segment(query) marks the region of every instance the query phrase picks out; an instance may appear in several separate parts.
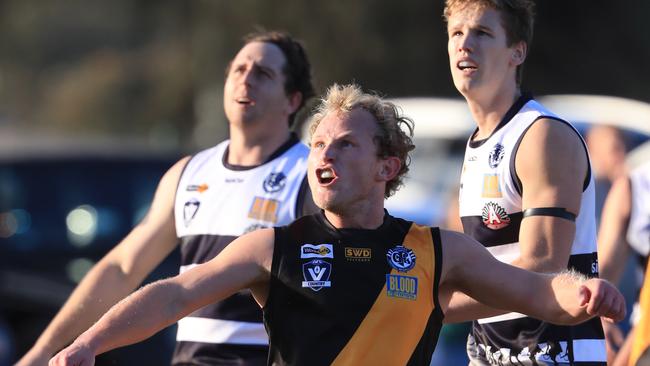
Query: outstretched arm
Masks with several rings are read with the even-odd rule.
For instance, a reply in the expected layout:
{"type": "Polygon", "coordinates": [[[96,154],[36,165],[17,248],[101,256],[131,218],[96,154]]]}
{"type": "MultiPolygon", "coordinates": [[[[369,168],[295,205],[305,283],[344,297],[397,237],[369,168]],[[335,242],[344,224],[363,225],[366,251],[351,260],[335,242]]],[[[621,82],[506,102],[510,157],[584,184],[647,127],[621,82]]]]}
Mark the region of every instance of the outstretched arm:
{"type": "Polygon", "coordinates": [[[515,311],[556,324],[577,324],[595,316],[602,316],[619,322],[625,315],[625,301],[619,291],[607,281],[599,279],[588,279],[573,272],[563,272],[559,274],[543,274],[527,271],[498,261],[477,242],[466,235],[449,231],[441,231],[443,260],[440,297],[447,322],[465,321],[478,318],[474,310],[478,309],[480,316],[492,316],[508,311],[515,311]],[[453,291],[461,291],[482,304],[484,309],[474,304],[470,310],[461,308],[449,307],[449,301],[453,291]]]}
{"type": "Polygon", "coordinates": [[[94,325],[75,340],[73,344],[63,350],[50,361],[50,365],[91,365],[96,355],[115,348],[138,342],[147,338],[191,312],[203,306],[220,300],[244,288],[251,288],[256,299],[261,303],[265,302],[273,251],[274,235],[273,229],[265,229],[252,232],[239,238],[224,249],[222,253],[210,261],[198,266],[175,277],[153,283],[142,288],[120,302],[112,308],[94,325]]]}
{"type": "Polygon", "coordinates": [[[139,286],[144,279],[177,245],[177,241],[173,213],[174,196],[180,174],[188,159],[184,158],[169,169],[160,181],[147,216],[114,248],[95,265],[86,275],[28,353],[18,362],[16,366],[45,366],[52,355],[75,339],[79,334],[87,329],[104,313],[112,306],[139,286]]]}

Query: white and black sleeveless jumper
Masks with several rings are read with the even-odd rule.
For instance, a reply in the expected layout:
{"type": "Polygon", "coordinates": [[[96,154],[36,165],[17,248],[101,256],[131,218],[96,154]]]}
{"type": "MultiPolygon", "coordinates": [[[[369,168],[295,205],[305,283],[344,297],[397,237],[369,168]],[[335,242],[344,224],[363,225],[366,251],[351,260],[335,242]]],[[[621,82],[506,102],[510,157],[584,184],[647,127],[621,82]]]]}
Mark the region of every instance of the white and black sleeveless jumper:
{"type": "MultiPolygon", "coordinates": [[[[191,158],[183,172],[177,189],[174,212],[177,234],[181,242],[181,272],[212,259],[236,238],[245,233],[259,228],[286,225],[301,215],[302,200],[308,192],[306,181],[306,169],[308,148],[293,135],[291,139],[281,147],[262,165],[251,167],[233,166],[227,163],[229,141],[225,141],[212,148],[200,152],[191,158]]],[[[266,365],[268,349],[268,339],[262,320],[262,312],[248,290],[234,295],[220,302],[201,308],[178,322],[177,344],[171,364],[178,365],[266,365]]]]}
{"type": "MultiPolygon", "coordinates": [[[[464,232],[479,241],[500,261],[510,263],[520,255],[519,238],[520,225],[522,218],[522,187],[515,169],[515,159],[519,145],[526,131],[540,118],[547,118],[570,125],[547,110],[528,95],[524,95],[515,102],[492,134],[484,140],[468,141],[464,160],[459,197],[460,214],[464,232]]],[[[546,363],[561,362],[580,364],[603,364],[606,359],[602,328],[598,318],[574,327],[556,326],[516,313],[509,313],[505,315],[474,321],[472,334],[476,343],[468,348],[468,354],[493,364],[506,365],[519,365],[522,361],[546,363]]],[[[576,219],[576,233],[572,246],[568,266],[590,277],[597,276],[596,234],[594,182],[590,168],[586,177],[575,177],[584,180],[580,212],[576,219]]]]}

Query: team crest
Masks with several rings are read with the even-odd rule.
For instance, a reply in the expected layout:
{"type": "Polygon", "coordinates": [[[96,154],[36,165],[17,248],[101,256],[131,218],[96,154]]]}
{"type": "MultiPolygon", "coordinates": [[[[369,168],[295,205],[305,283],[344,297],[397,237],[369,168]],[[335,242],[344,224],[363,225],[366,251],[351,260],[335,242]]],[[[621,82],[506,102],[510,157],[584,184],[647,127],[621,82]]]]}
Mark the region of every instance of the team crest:
{"type": "Polygon", "coordinates": [[[193,198],[185,203],[184,206],[183,211],[183,215],[184,223],[186,227],[189,226],[189,225],[195,216],[200,206],[200,202],[197,200],[193,198]]]}
{"type": "Polygon", "coordinates": [[[286,183],[287,179],[283,172],[275,172],[269,174],[263,182],[263,186],[264,190],[268,193],[274,193],[279,191],[283,189],[286,183]]]}
{"type": "Polygon", "coordinates": [[[511,220],[505,209],[500,206],[496,203],[492,202],[488,202],[483,208],[482,213],[482,218],[484,225],[493,230],[501,229],[509,225],[511,220]]]}
{"type": "Polygon", "coordinates": [[[320,259],[315,259],[303,264],[303,274],[304,280],[302,283],[303,288],[309,287],[314,291],[318,291],[325,287],[331,287],[330,275],[331,273],[331,263],[325,261],[320,259]]]}
{"type": "Polygon", "coordinates": [[[407,272],[415,267],[416,259],[415,253],[411,249],[407,248],[402,245],[398,245],[387,251],[387,259],[390,266],[400,272],[407,272]]]}
{"type": "Polygon", "coordinates": [[[488,158],[489,165],[491,168],[495,168],[499,165],[503,158],[505,154],[505,150],[504,146],[498,143],[496,143],[490,152],[488,158]]]}

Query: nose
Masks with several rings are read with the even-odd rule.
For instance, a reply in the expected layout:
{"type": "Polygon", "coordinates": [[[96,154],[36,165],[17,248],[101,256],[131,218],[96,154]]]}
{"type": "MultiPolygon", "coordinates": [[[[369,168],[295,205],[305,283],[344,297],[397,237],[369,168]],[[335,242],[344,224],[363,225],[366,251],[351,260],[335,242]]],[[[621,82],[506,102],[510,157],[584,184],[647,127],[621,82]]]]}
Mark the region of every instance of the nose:
{"type": "Polygon", "coordinates": [[[323,162],[331,162],[334,160],[336,153],[335,148],[333,144],[328,144],[322,148],[321,154],[321,158],[323,162]]]}
{"type": "Polygon", "coordinates": [[[458,51],[461,52],[472,52],[474,47],[473,44],[473,40],[471,35],[470,32],[465,32],[464,34],[458,37],[457,42],[458,51]]]}

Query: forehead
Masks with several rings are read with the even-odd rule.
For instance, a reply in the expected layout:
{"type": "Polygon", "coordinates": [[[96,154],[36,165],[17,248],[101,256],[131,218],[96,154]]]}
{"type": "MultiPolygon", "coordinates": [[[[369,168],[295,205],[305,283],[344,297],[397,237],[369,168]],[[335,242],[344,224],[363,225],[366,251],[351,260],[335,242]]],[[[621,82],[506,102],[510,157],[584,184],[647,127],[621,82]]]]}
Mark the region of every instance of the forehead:
{"type": "Polygon", "coordinates": [[[342,113],[330,112],[323,118],[314,132],[314,136],[321,136],[336,137],[340,135],[350,135],[362,138],[367,137],[371,139],[375,136],[378,127],[375,119],[367,110],[360,108],[355,108],[347,113],[342,113]]]}
{"type": "Polygon", "coordinates": [[[503,28],[501,22],[501,16],[498,10],[484,5],[476,4],[467,4],[467,5],[455,7],[450,13],[448,21],[448,28],[452,28],[465,25],[472,26],[478,26],[494,28],[503,28]]]}
{"type": "Polygon", "coordinates": [[[281,70],[284,66],[286,62],[286,58],[280,48],[274,44],[266,42],[250,42],[242,47],[235,57],[232,62],[234,64],[255,63],[278,70],[281,70]]]}

